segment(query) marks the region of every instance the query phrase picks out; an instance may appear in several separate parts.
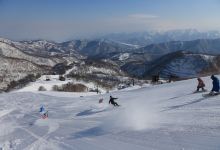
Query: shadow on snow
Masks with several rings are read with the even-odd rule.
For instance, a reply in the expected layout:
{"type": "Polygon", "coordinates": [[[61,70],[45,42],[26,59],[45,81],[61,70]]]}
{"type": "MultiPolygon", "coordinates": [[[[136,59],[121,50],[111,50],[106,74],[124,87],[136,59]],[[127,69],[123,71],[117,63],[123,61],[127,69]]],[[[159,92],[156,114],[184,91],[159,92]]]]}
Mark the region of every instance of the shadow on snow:
{"type": "Polygon", "coordinates": [[[186,104],[177,105],[169,107],[167,107],[169,108],[162,111],[162,112],[176,109],[186,106],[194,104],[202,101],[206,99],[206,98],[203,97],[203,98],[198,99],[190,102],[184,103],[186,104]]]}
{"type": "Polygon", "coordinates": [[[92,137],[101,136],[107,134],[107,131],[103,130],[101,126],[96,127],[91,128],[81,131],[77,132],[72,135],[74,136],[70,138],[72,139],[85,138],[92,137]]]}
{"type": "Polygon", "coordinates": [[[83,111],[75,115],[78,116],[86,116],[95,114],[100,113],[105,111],[107,110],[100,110],[94,111],[93,109],[90,109],[83,111]]]}

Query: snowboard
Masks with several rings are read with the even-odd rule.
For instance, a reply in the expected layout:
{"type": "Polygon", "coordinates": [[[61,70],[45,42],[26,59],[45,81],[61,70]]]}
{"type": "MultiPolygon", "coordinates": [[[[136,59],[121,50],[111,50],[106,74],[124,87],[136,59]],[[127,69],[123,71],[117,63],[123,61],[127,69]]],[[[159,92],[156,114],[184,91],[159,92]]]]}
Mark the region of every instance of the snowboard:
{"type": "Polygon", "coordinates": [[[209,94],[204,94],[201,96],[206,97],[211,97],[220,95],[220,93],[212,93],[214,94],[207,93],[209,94]]]}

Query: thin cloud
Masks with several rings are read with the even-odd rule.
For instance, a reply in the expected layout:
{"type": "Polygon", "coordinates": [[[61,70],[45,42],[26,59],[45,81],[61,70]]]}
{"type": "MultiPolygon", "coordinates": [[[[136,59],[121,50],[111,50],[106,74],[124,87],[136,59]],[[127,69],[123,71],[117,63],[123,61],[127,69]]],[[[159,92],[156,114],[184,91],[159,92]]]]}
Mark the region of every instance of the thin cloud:
{"type": "Polygon", "coordinates": [[[129,15],[130,18],[139,19],[154,19],[159,18],[159,16],[150,14],[133,14],[129,15]]]}

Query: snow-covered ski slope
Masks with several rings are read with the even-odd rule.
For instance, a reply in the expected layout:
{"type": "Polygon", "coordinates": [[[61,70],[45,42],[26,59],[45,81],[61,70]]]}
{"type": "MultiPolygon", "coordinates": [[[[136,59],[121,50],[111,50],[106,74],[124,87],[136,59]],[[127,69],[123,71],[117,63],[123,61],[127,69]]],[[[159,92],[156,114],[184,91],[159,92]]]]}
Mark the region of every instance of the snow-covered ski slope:
{"type": "MultiPolygon", "coordinates": [[[[153,86],[127,91],[121,91],[110,93],[114,96],[120,98],[116,101],[123,106],[114,108],[108,104],[108,99],[110,94],[79,97],[71,97],[68,95],[53,94],[45,92],[38,93],[22,92],[5,93],[0,95],[0,149],[6,150],[10,149],[21,150],[55,150],[59,149],[78,150],[220,150],[220,96],[204,98],[201,93],[191,94],[195,89],[197,83],[196,79],[166,84],[153,86]],[[49,112],[49,119],[41,119],[39,115],[39,108],[43,105],[49,112]],[[98,102],[99,98],[104,98],[104,103],[100,104],[98,102]]],[[[211,79],[205,78],[207,89],[211,89],[211,79]]]]}

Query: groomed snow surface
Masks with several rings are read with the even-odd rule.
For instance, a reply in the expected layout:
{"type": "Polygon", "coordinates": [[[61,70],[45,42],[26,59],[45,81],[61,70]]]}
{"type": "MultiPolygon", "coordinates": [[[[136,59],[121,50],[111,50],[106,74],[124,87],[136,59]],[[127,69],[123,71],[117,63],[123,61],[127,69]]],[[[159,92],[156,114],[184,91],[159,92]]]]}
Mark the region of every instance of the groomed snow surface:
{"type": "MultiPolygon", "coordinates": [[[[197,83],[196,79],[192,79],[168,84],[158,85],[127,91],[118,91],[102,95],[97,95],[80,97],[80,95],[73,97],[67,94],[52,93],[47,91],[43,92],[23,92],[25,91],[1,94],[0,97],[0,149],[6,150],[10,149],[17,150],[58,150],[62,149],[75,150],[220,150],[220,96],[204,98],[201,93],[193,94],[197,83]],[[122,107],[115,108],[107,103],[110,95],[120,98],[116,100],[122,107]],[[44,106],[49,112],[49,119],[41,119],[39,112],[40,106],[44,106]],[[101,97],[105,100],[99,105],[98,101],[101,97]]],[[[211,89],[211,79],[205,78],[207,89],[211,89]]]]}

